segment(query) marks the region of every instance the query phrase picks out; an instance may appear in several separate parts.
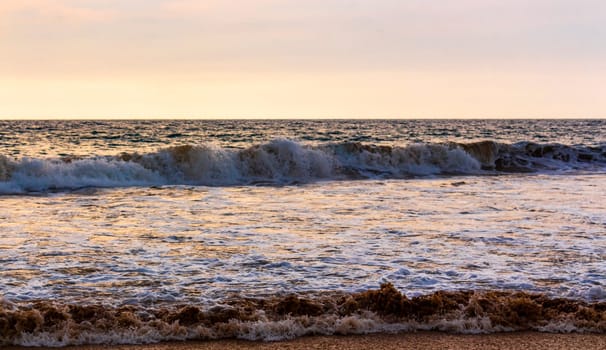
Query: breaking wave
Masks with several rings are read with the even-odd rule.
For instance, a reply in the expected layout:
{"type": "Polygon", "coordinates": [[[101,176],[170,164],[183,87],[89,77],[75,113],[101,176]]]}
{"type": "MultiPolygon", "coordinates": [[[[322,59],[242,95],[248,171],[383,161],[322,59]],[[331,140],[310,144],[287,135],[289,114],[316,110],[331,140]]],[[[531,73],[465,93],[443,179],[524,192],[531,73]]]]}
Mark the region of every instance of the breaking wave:
{"type": "Polygon", "coordinates": [[[61,346],[87,344],[121,344],[148,343],[171,340],[212,339],[232,338],[269,341],[289,339],[305,335],[358,334],[428,330],[461,333],[486,333],[529,330],[548,332],[583,332],[606,333],[606,302],[591,303],[571,299],[551,298],[545,295],[520,292],[488,291],[439,291],[432,294],[412,298],[408,298],[387,282],[378,289],[357,293],[332,292],[252,298],[232,297],[212,306],[193,305],[189,304],[157,306],[132,305],[118,306],[67,304],[51,301],[39,301],[27,304],[16,304],[0,299],[0,345],[45,346],[61,346]]]}
{"type": "Polygon", "coordinates": [[[0,154],[0,193],[24,193],[40,191],[71,189],[86,187],[113,187],[167,185],[196,185],[219,186],[262,184],[285,184],[304,183],[321,180],[366,179],[387,179],[434,175],[522,173],[549,171],[559,172],[574,171],[604,171],[606,167],[606,145],[594,146],[570,146],[559,144],[540,144],[528,142],[509,144],[486,141],[470,143],[427,143],[404,146],[390,146],[366,144],[354,142],[307,145],[288,140],[279,139],[244,149],[221,148],[210,144],[176,146],[145,154],[133,153],[123,153],[116,156],[71,157],[49,159],[23,158],[14,160],[0,154]]]}

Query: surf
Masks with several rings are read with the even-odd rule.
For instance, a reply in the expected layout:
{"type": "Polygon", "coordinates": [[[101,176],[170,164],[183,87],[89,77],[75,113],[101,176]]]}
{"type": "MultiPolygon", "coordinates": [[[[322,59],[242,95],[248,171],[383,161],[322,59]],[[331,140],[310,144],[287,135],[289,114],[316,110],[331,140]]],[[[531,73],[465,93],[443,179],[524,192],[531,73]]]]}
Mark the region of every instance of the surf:
{"type": "Polygon", "coordinates": [[[469,143],[446,142],[442,143],[416,143],[405,145],[382,145],[354,142],[307,144],[285,139],[277,139],[240,149],[218,146],[212,143],[179,145],[160,149],[154,152],[123,152],[114,156],[98,156],[42,158],[26,157],[19,159],[0,156],[0,194],[11,194],[78,189],[88,187],[110,188],[115,187],[176,185],[225,186],[253,185],[261,183],[278,185],[307,183],[326,180],[397,179],[428,176],[493,175],[517,173],[529,173],[601,172],[606,170],[606,146],[567,145],[554,143],[541,144],[532,142],[504,143],[489,140],[469,143]]]}

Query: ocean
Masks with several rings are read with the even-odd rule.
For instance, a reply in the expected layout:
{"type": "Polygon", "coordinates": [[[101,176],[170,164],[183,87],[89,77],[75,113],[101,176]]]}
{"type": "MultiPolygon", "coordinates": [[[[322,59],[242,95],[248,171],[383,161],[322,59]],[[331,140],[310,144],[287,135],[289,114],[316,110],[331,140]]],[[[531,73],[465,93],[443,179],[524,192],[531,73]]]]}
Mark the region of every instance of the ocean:
{"type": "Polygon", "coordinates": [[[316,334],[357,334],[430,330],[464,333],[486,333],[522,330],[553,332],[606,332],[606,120],[143,120],[139,121],[0,121],[0,345],[51,346],[147,343],[172,340],[235,338],[272,341],[316,334]]]}

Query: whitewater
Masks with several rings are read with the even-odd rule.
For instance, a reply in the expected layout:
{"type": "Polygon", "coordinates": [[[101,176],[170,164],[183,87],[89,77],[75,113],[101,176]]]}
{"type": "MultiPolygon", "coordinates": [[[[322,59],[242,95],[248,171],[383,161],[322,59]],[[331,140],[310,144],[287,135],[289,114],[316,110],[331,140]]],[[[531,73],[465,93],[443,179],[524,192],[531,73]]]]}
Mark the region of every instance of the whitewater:
{"type": "Polygon", "coordinates": [[[146,343],[168,340],[231,338],[277,340],[313,334],[354,334],[424,330],[472,333],[530,330],[550,332],[606,332],[606,211],[602,200],[606,195],[606,121],[602,120],[276,120],[242,121],[0,121],[0,345],[50,345],[146,343]]]}
{"type": "Polygon", "coordinates": [[[0,193],[20,193],[38,191],[75,189],[86,187],[106,187],[184,185],[214,186],[305,183],[323,180],[386,179],[434,175],[471,175],[512,173],[602,171],[606,168],[606,145],[592,147],[529,143],[501,144],[491,141],[461,144],[453,143],[414,144],[406,146],[380,146],[358,143],[345,143],[308,146],[285,139],[279,139],[241,150],[225,149],[210,144],[177,146],[145,154],[123,152],[115,157],[78,157],[68,156],[52,159],[25,158],[16,161],[0,155],[0,193]]]}

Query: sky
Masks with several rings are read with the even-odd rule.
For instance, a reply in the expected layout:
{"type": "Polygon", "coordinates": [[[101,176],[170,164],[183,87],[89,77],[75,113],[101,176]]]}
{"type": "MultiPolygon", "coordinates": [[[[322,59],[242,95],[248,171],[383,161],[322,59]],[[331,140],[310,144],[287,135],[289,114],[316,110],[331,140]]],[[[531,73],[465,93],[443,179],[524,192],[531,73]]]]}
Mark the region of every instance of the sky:
{"type": "Polygon", "coordinates": [[[606,0],[227,0],[1,0],[0,5],[0,118],[421,118],[606,118],[606,0]]]}

